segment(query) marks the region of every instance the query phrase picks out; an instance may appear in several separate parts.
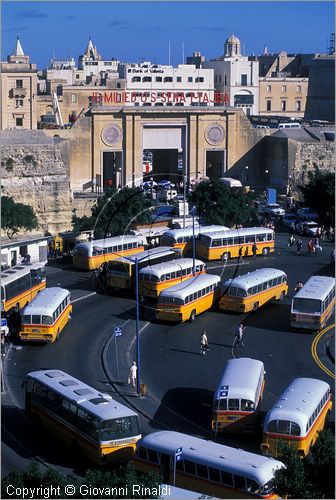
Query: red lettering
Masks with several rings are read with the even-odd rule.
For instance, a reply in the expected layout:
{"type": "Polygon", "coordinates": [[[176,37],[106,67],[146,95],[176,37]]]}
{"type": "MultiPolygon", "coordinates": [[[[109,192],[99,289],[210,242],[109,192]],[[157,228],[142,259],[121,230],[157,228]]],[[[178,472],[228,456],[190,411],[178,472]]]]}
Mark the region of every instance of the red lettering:
{"type": "Polygon", "coordinates": [[[209,99],[207,94],[206,91],[203,95],[203,99],[202,102],[207,103],[209,102],[209,99]]]}
{"type": "Polygon", "coordinates": [[[155,102],[157,99],[157,94],[156,92],[152,92],[151,95],[151,102],[155,102]]]}
{"type": "Polygon", "coordinates": [[[131,94],[131,101],[132,103],[136,101],[136,94],[137,93],[133,92],[131,94]]]}
{"type": "Polygon", "coordinates": [[[163,92],[161,94],[161,102],[165,103],[166,101],[166,94],[167,93],[163,92]]]}
{"type": "Polygon", "coordinates": [[[193,103],[194,101],[194,99],[196,99],[195,93],[191,92],[190,95],[190,102],[193,103]]]}
{"type": "Polygon", "coordinates": [[[108,95],[108,93],[104,92],[104,102],[107,103],[111,102],[112,104],[113,100],[113,95],[111,91],[108,95]]]}
{"type": "Polygon", "coordinates": [[[147,94],[143,92],[141,94],[141,102],[146,102],[147,100],[147,94]]]}
{"type": "Polygon", "coordinates": [[[130,102],[129,98],[129,94],[131,93],[128,92],[124,92],[124,102],[127,103],[125,102],[130,102]]]}
{"type": "Polygon", "coordinates": [[[167,102],[171,103],[172,101],[173,103],[173,96],[172,92],[168,92],[167,95],[167,102]]]}

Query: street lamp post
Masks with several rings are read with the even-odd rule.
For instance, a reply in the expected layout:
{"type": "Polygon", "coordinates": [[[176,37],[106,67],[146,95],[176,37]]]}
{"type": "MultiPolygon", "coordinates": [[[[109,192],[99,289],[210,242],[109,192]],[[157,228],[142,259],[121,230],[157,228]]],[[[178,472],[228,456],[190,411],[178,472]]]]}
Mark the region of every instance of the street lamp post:
{"type": "Polygon", "coordinates": [[[192,216],[192,222],[193,220],[192,227],[193,231],[192,244],[193,265],[193,276],[195,276],[195,255],[196,251],[195,246],[195,216],[196,208],[197,207],[193,206],[190,212],[192,216]]]}
{"type": "Polygon", "coordinates": [[[268,177],[269,171],[267,168],[265,171],[266,186],[267,188],[268,182],[268,177]]]}
{"type": "Polygon", "coordinates": [[[139,324],[139,299],[138,278],[138,259],[137,257],[134,259],[135,263],[135,276],[136,298],[136,336],[137,358],[137,393],[139,396],[140,392],[140,345],[139,324]]]}
{"type": "Polygon", "coordinates": [[[249,167],[247,166],[245,166],[245,175],[244,184],[247,185],[248,181],[248,171],[249,167]]]}

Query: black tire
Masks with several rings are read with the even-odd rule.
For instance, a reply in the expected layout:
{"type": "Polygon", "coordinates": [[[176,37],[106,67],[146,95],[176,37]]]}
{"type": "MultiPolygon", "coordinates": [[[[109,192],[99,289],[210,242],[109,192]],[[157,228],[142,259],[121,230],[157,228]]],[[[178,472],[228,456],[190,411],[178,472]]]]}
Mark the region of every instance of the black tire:
{"type": "Polygon", "coordinates": [[[263,256],[267,256],[269,252],[269,248],[265,247],[264,249],[263,247],[262,254],[263,256]]]}
{"type": "Polygon", "coordinates": [[[228,252],[224,252],[221,257],[221,260],[226,261],[230,258],[230,253],[228,252]]]}
{"type": "Polygon", "coordinates": [[[191,315],[190,313],[190,317],[189,319],[191,323],[194,322],[194,321],[196,317],[196,310],[192,310],[191,315]]]}

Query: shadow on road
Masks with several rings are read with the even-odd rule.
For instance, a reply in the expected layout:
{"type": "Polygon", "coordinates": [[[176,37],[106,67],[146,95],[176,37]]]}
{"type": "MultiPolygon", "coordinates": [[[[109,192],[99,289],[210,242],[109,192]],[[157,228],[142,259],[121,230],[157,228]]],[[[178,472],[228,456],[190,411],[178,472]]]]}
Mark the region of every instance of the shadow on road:
{"type": "Polygon", "coordinates": [[[284,331],[288,331],[290,326],[290,304],[275,303],[271,303],[267,304],[258,310],[252,313],[246,318],[245,323],[246,326],[265,330],[271,330],[275,332],[283,333],[284,331]],[[265,321],[265,317],[269,317],[269,321],[265,321]]]}

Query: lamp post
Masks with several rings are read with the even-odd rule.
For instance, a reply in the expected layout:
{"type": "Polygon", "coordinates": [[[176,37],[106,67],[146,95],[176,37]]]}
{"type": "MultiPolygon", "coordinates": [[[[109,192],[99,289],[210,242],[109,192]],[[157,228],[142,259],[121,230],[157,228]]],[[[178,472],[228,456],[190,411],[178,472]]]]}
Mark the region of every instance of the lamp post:
{"type": "Polygon", "coordinates": [[[269,171],[267,168],[265,171],[266,186],[267,188],[268,182],[268,177],[269,171]]]}
{"type": "Polygon", "coordinates": [[[192,221],[193,221],[192,226],[193,232],[192,243],[192,247],[193,265],[193,276],[195,276],[195,255],[196,251],[195,246],[195,216],[196,208],[197,207],[193,206],[190,212],[192,216],[192,221]]]}
{"type": "Polygon", "coordinates": [[[246,164],[245,168],[244,183],[246,186],[248,182],[248,170],[249,168],[246,164]]]}

